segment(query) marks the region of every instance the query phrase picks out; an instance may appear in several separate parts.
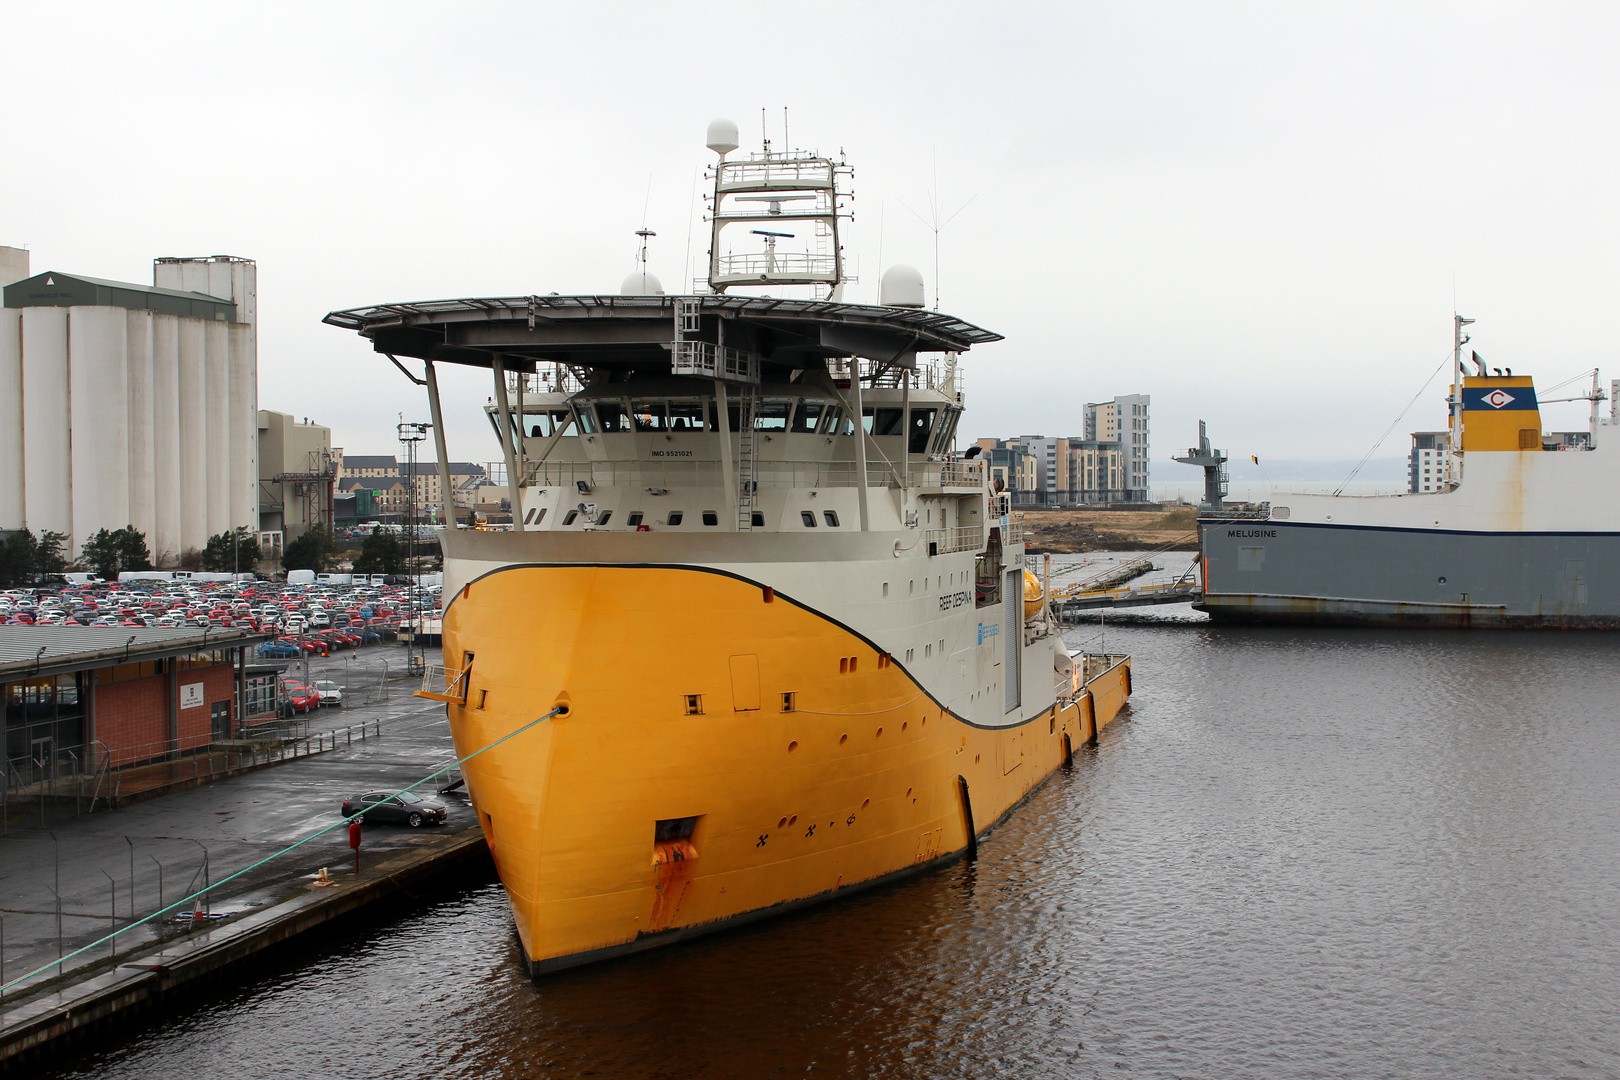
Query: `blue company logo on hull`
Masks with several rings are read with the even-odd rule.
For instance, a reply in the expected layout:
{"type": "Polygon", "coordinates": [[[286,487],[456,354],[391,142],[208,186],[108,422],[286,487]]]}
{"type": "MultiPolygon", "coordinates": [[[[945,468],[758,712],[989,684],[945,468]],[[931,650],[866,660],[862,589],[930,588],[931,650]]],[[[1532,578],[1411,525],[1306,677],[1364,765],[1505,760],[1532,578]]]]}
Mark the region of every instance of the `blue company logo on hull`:
{"type": "Polygon", "coordinates": [[[1537,402],[1533,387],[1527,386],[1507,387],[1465,387],[1463,393],[1463,406],[1465,410],[1494,411],[1537,410],[1537,402]]]}
{"type": "Polygon", "coordinates": [[[978,644],[982,645],[989,639],[999,637],[1000,633],[1000,625],[995,623],[988,624],[981,622],[977,624],[978,628],[978,644]]]}

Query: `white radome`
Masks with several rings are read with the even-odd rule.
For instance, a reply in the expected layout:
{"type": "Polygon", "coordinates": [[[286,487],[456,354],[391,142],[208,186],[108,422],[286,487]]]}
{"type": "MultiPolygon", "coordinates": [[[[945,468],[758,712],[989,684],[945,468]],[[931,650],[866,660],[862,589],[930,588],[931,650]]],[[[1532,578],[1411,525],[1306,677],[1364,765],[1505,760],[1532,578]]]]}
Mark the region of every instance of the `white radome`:
{"type": "Polygon", "coordinates": [[[664,290],[659,279],[649,272],[636,271],[626,277],[620,286],[620,294],[627,296],[641,296],[664,295],[664,290]]]}
{"type": "Polygon", "coordinates": [[[894,264],[883,273],[880,283],[880,305],[894,307],[921,308],[926,307],[924,280],[920,271],[908,264],[894,264]]]}
{"type": "Polygon", "coordinates": [[[716,119],[708,125],[706,147],[722,157],[739,147],[739,132],[736,122],[726,119],[716,119]]]}

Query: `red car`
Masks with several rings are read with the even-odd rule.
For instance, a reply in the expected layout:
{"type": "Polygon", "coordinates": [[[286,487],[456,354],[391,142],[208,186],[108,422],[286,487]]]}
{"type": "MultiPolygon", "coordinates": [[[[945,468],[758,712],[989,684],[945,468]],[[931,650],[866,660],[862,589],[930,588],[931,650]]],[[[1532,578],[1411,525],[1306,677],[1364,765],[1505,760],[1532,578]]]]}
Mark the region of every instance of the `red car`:
{"type": "Polygon", "coordinates": [[[320,697],[318,692],[312,687],[296,685],[290,685],[286,687],[291,703],[293,711],[308,713],[320,707],[320,697]]]}

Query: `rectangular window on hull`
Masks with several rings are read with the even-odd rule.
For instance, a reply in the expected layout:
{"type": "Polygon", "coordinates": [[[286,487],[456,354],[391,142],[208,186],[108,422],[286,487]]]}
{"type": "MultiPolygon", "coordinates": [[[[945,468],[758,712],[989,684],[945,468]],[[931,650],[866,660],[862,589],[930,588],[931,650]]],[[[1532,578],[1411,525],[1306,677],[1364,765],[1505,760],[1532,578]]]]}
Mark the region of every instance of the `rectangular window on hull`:
{"type": "Polygon", "coordinates": [[[805,527],[809,528],[813,528],[817,527],[817,521],[814,512],[807,510],[801,512],[801,519],[805,527]]]}
{"type": "Polygon", "coordinates": [[[702,517],[702,522],[704,526],[713,527],[718,525],[718,517],[717,512],[703,512],[702,517]]]}
{"type": "Polygon", "coordinates": [[[681,526],[684,517],[683,512],[677,511],[669,513],[666,522],[668,526],[681,526]]]}

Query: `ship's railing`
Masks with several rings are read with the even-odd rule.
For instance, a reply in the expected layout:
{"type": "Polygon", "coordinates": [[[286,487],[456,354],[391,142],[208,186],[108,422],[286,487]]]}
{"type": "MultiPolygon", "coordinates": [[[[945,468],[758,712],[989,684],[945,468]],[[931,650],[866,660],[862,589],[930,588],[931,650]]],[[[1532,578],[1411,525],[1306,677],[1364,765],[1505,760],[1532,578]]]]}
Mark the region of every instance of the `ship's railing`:
{"type": "Polygon", "coordinates": [[[1004,545],[1025,542],[1028,536],[1028,530],[1021,514],[1011,514],[1003,517],[1000,527],[1002,531],[1002,541],[1004,545]]]}
{"type": "Polygon", "coordinates": [[[981,550],[985,545],[984,530],[982,526],[957,527],[925,530],[924,537],[929,555],[945,554],[953,552],[981,550]]]}
{"type": "Polygon", "coordinates": [[[835,256],[808,253],[790,252],[776,254],[756,253],[722,256],[717,260],[716,280],[741,278],[807,277],[819,280],[833,277],[836,272],[835,256]]]}
{"type": "MultiPolygon", "coordinates": [[[[944,360],[924,360],[919,358],[917,366],[911,369],[881,365],[863,358],[858,361],[861,378],[870,385],[881,388],[904,388],[933,390],[960,400],[961,385],[960,372],[953,358],[944,360]]],[[[835,358],[827,360],[829,373],[834,380],[846,381],[851,378],[849,359],[835,358]]]]}
{"type": "Polygon", "coordinates": [[[769,160],[724,162],[720,164],[719,189],[723,192],[733,187],[753,189],[758,185],[766,185],[792,191],[797,184],[806,188],[829,188],[834,183],[834,167],[830,160],[817,158],[773,158],[769,160]]]}
{"type": "MultiPolygon", "coordinates": [[[[710,460],[675,460],[667,461],[547,462],[530,464],[524,486],[577,488],[581,481],[590,487],[627,488],[716,487],[723,483],[723,464],[710,460]]],[[[803,488],[859,487],[858,463],[843,461],[756,461],[752,477],[759,487],[803,488]]],[[[984,471],[976,461],[914,462],[905,467],[906,486],[927,489],[954,488],[981,489],[984,471]]],[[[868,462],[867,487],[902,487],[900,470],[879,462],[868,462]]],[[[500,463],[490,463],[492,482],[505,475],[500,463]]]]}
{"type": "Polygon", "coordinates": [[[575,394],[585,387],[578,370],[559,363],[551,364],[542,364],[536,373],[507,372],[507,387],[515,410],[518,395],[529,396],[543,394],[575,394]]]}
{"type": "Polygon", "coordinates": [[[674,343],[672,358],[672,373],[678,375],[698,375],[756,384],[760,382],[759,356],[755,354],[702,341],[679,341],[674,343]]]}

